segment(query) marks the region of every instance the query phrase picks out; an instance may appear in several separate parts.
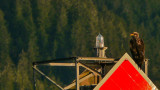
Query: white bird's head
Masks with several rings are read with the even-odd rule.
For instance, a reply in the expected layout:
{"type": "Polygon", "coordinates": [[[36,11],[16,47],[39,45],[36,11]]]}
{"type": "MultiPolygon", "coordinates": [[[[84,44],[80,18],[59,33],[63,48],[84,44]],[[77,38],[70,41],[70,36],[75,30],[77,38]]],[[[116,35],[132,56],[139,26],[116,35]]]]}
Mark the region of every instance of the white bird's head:
{"type": "Polygon", "coordinates": [[[137,38],[135,39],[139,38],[139,33],[138,32],[134,32],[129,35],[133,38],[137,38]]]}

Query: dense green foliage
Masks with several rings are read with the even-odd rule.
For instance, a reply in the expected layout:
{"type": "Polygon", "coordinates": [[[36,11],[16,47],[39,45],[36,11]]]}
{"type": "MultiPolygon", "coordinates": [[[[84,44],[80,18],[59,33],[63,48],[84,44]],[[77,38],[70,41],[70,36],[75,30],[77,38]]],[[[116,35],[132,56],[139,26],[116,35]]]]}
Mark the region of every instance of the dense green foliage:
{"type": "MultiPolygon", "coordinates": [[[[150,58],[149,65],[149,76],[158,88],[160,88],[160,51],[159,47],[160,43],[160,0],[94,0],[0,0],[0,90],[33,90],[32,75],[32,62],[72,56],[93,56],[94,52],[93,48],[95,45],[95,37],[100,33],[104,36],[105,40],[105,46],[110,47],[107,51],[107,56],[110,57],[119,58],[126,52],[130,53],[129,48],[130,32],[136,31],[140,33],[140,37],[144,39],[146,50],[146,58],[150,58]]],[[[37,87],[42,90],[46,88],[49,89],[56,90],[55,86],[50,85],[48,81],[44,79],[39,76],[37,80],[37,87]]],[[[48,71],[48,73],[55,81],[55,79],[61,82],[61,80],[54,77],[52,71],[48,71]]]]}

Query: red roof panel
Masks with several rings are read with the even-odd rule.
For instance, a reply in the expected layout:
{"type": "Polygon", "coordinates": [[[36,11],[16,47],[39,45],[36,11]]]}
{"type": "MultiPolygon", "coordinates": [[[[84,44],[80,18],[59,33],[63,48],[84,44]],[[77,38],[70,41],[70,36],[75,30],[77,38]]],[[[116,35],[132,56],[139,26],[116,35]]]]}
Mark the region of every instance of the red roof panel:
{"type": "Polygon", "coordinates": [[[148,83],[143,77],[135,68],[128,60],[124,60],[121,64],[113,73],[106,81],[99,89],[100,90],[121,90],[119,89],[126,90],[150,90],[152,89],[150,85],[148,83]]]}

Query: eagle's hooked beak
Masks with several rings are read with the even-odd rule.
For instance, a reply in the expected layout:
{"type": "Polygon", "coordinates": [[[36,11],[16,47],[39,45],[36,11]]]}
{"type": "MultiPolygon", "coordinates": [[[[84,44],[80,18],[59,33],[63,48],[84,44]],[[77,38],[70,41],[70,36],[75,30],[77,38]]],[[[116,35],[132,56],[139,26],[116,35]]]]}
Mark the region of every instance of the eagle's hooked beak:
{"type": "Polygon", "coordinates": [[[130,33],[130,36],[134,36],[133,32],[131,35],[130,33]]]}

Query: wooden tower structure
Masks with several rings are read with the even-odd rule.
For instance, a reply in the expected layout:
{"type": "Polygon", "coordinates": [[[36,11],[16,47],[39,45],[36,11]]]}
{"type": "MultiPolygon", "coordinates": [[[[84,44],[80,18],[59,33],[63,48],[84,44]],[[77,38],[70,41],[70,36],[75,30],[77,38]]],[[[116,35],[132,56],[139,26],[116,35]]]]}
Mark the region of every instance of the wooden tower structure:
{"type": "Polygon", "coordinates": [[[153,89],[154,90],[158,90],[154,84],[152,82],[147,76],[148,70],[147,71],[148,64],[148,60],[145,60],[145,73],[140,69],[138,67],[132,58],[126,53],[121,59],[111,58],[107,58],[105,54],[105,50],[108,48],[104,46],[104,39],[102,35],[100,33],[96,38],[96,47],[94,48],[96,51],[96,57],[76,57],[62,58],[53,60],[45,61],[33,62],[33,69],[34,89],[36,90],[36,80],[35,71],[42,75],[52,83],[62,90],[104,90],[108,89],[109,90],[114,90],[111,88],[121,89],[125,89],[130,87],[132,88],[129,89],[134,90],[134,87],[140,88],[139,85],[145,86],[144,87],[145,90],[146,88],[149,90],[153,89]],[[64,87],[63,87],[49,77],[45,74],[38,68],[39,66],[43,66],[62,67],[73,67],[75,70],[75,80],[74,80],[68,85],[64,87]],[[83,71],[80,71],[80,68],[83,68],[83,71]],[[127,85],[128,81],[130,82],[128,87],[127,85]],[[135,72],[130,72],[130,71],[134,71],[135,72]],[[139,84],[136,86],[134,85],[139,84]],[[124,72],[126,71],[127,73],[124,72]],[[137,75],[139,76],[134,76],[137,75]]]}

